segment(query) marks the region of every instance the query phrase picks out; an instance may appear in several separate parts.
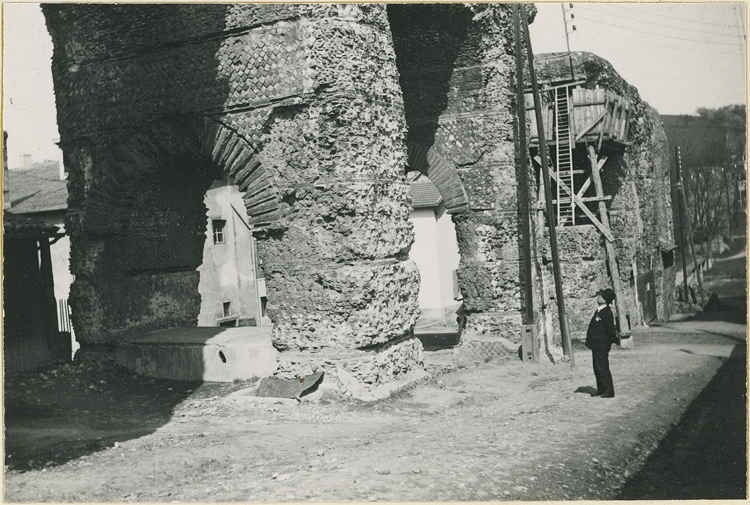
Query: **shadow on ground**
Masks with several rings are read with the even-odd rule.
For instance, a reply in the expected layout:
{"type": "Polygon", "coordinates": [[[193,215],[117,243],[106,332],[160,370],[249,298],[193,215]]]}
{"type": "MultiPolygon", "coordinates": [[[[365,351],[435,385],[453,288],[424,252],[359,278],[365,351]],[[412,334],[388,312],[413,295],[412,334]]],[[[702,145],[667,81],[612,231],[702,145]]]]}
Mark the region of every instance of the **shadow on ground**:
{"type": "MultiPolygon", "coordinates": [[[[699,312],[685,319],[685,321],[714,321],[718,322],[721,321],[736,324],[746,324],[746,310],[744,306],[736,308],[726,310],[707,312],[699,312]]],[[[720,303],[726,303],[726,299],[722,298],[720,303]]]]}
{"type": "Polygon", "coordinates": [[[595,387],[589,386],[582,386],[577,388],[574,392],[577,393],[582,393],[590,395],[597,393],[597,389],[595,387]]]}
{"type": "Polygon", "coordinates": [[[747,491],[746,392],[746,346],[737,344],[729,358],[706,387],[689,406],[681,419],[669,432],[638,473],[627,481],[616,499],[650,500],[673,499],[745,499],[747,491]]]}
{"type": "Polygon", "coordinates": [[[175,407],[188,398],[201,398],[224,394],[245,385],[241,383],[230,384],[159,380],[144,378],[120,368],[109,369],[67,364],[47,367],[6,377],[5,385],[5,469],[22,471],[57,466],[74,459],[111,447],[116,443],[150,434],[168,422],[172,417],[175,407]]]}

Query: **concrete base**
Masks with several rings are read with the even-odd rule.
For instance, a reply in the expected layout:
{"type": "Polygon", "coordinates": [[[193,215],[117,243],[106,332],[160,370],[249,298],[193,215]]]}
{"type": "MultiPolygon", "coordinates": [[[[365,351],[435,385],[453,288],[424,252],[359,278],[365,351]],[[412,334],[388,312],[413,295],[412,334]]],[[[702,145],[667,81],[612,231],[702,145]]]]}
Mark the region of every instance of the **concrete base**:
{"type": "Polygon", "coordinates": [[[277,367],[277,352],[271,343],[271,327],[243,327],[231,328],[209,327],[196,327],[194,328],[175,328],[151,332],[118,345],[115,352],[115,358],[118,363],[141,375],[154,378],[222,382],[231,382],[235,380],[246,380],[268,376],[274,373],[277,367]]]}
{"type": "Polygon", "coordinates": [[[632,350],[635,349],[634,339],[632,335],[630,337],[626,338],[621,338],[621,343],[620,345],[621,349],[628,349],[632,350]]]}

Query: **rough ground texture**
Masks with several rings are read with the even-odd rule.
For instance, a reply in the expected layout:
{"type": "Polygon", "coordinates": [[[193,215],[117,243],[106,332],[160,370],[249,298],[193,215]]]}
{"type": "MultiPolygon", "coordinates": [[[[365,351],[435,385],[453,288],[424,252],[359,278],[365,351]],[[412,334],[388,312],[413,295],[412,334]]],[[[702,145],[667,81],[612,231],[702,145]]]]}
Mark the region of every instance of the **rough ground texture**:
{"type": "Polygon", "coordinates": [[[594,384],[589,353],[576,348],[577,368],[566,365],[528,365],[510,358],[456,368],[450,350],[426,353],[433,381],[385,401],[365,404],[345,400],[324,386],[302,400],[258,399],[248,394],[248,384],[192,384],[140,379],[118,371],[68,367],[10,377],[5,381],[6,448],[5,501],[305,501],[649,499],[746,499],[746,356],[745,255],[717,262],[707,281],[725,302],[724,311],[694,315],[690,320],[655,326],[636,334],[636,350],[613,350],[610,357],[617,395],[613,400],[590,397],[594,384]]]}

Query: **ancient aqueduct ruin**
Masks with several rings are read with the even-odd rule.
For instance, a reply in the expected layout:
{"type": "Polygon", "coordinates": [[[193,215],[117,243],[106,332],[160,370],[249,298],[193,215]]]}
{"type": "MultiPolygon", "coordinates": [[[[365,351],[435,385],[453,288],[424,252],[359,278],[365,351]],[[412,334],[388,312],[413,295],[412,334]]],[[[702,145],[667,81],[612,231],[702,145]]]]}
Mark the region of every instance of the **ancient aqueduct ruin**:
{"type": "MultiPolygon", "coordinates": [[[[203,196],[214,180],[228,180],[241,190],[265,275],[274,346],[280,351],[277,375],[288,378],[324,369],[334,377],[341,366],[360,380],[377,386],[422,366],[422,344],[412,336],[418,310],[419,272],[407,256],[413,239],[407,171],[420,171],[436,185],[455,226],[461,259],[457,274],[466,318],[462,346],[499,337],[518,344],[522,324],[539,325],[541,353],[556,361],[561,356],[545,228],[531,218],[533,279],[524,279],[519,218],[526,203],[537,205],[538,173],[532,168],[529,194],[521,194],[517,180],[520,174],[513,27],[510,5],[500,4],[265,4],[158,5],[44,4],[43,9],[54,44],[53,73],[64,162],[69,171],[69,210],[66,227],[72,239],[71,266],[75,279],[70,296],[74,322],[83,357],[102,357],[131,336],[162,328],[195,326],[201,301],[198,286],[206,224],[203,196]],[[526,321],[523,314],[527,303],[534,303],[535,321],[526,321]],[[524,300],[524,283],[533,283],[534,300],[524,300]]],[[[620,152],[612,152],[602,179],[611,199],[611,222],[630,321],[638,325],[633,272],[655,272],[660,318],[669,311],[674,271],[661,265],[658,240],[671,238],[666,141],[657,115],[606,62],[590,54],[576,54],[574,62],[584,88],[604,87],[631,101],[630,141],[620,152]]],[[[591,225],[558,229],[573,336],[588,316],[593,291],[608,283],[601,237],[591,225]]],[[[539,72],[551,82],[559,69],[541,57],[539,72]]]]}

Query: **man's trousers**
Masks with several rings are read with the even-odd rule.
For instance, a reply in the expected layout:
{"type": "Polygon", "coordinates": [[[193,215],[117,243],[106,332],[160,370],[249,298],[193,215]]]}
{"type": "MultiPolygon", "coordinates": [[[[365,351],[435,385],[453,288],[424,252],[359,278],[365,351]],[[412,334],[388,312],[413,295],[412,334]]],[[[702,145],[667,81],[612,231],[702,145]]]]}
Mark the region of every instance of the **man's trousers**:
{"type": "Polygon", "coordinates": [[[610,351],[602,351],[592,350],[593,364],[594,373],[596,378],[597,392],[603,396],[614,396],[614,390],[612,376],[610,370],[608,356],[610,351]]]}

